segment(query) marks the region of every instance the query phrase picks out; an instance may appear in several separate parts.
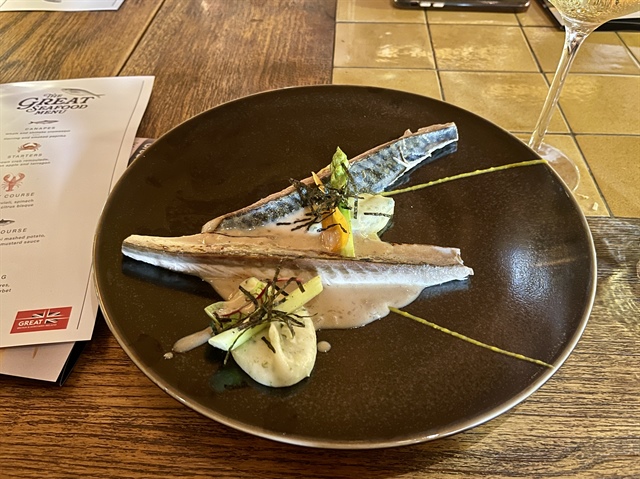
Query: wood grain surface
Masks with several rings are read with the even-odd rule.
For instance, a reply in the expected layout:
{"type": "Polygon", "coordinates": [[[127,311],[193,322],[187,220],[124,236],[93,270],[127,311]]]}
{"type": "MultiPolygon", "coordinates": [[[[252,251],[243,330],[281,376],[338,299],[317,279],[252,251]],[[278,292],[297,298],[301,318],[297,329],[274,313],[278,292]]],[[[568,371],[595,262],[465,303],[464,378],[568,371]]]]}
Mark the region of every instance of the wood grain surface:
{"type": "Polygon", "coordinates": [[[97,324],[94,339],[89,343],[67,383],[62,387],[16,378],[0,377],[0,478],[48,477],[61,478],[75,477],[116,478],[132,477],[307,478],[387,478],[522,477],[631,478],[640,476],[640,356],[638,352],[640,287],[636,269],[640,256],[640,220],[596,218],[589,220],[597,247],[599,271],[597,297],[589,324],[577,348],[556,375],[536,393],[513,410],[475,429],[430,443],[375,451],[346,451],[316,450],[282,444],[244,434],[198,415],[161,391],[132,364],[101,319],[97,324]]]}
{"type": "Polygon", "coordinates": [[[185,120],[221,103],[261,91],[292,86],[330,83],[333,52],[333,35],[335,19],[335,0],[281,0],[205,1],[178,0],[166,2],[122,70],[120,75],[157,75],[150,105],[140,128],[140,136],[155,138],[185,120]]]}
{"type": "MultiPolygon", "coordinates": [[[[554,377],[530,398],[506,414],[464,433],[425,444],[372,451],[338,451],[301,448],[254,437],[214,422],[185,407],[159,389],[137,369],[117,343],[102,319],[98,320],[93,338],[64,387],[0,375],[0,478],[135,478],[160,477],[253,478],[446,478],[473,477],[518,478],[640,478],[640,280],[637,269],[640,258],[640,220],[594,218],[589,220],[598,251],[598,290],[592,316],[577,349],[554,377]]],[[[4,13],[0,15],[0,82],[110,75],[156,75],[153,95],[139,135],[156,137],[188,118],[219,103],[267,89],[330,82],[336,0],[187,0],[163,1],[127,0],[119,12],[45,13],[4,13]]]]}
{"type": "Polygon", "coordinates": [[[152,21],[164,0],[126,0],[119,11],[80,12],[1,12],[0,17],[0,83],[89,77],[116,76],[152,21]]]}

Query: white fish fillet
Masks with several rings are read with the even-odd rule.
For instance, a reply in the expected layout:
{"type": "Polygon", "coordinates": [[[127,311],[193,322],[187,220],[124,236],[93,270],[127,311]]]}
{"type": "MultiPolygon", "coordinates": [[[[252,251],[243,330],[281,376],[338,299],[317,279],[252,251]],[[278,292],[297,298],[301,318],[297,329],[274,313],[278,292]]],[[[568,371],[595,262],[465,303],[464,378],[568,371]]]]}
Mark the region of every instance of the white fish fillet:
{"type": "Polygon", "coordinates": [[[213,233],[201,233],[195,235],[171,238],[133,235],[124,241],[122,250],[125,255],[137,260],[174,271],[198,276],[206,280],[234,277],[238,274],[244,279],[249,276],[266,277],[260,272],[271,271],[271,277],[275,268],[280,267],[283,276],[298,276],[300,272],[321,276],[324,284],[404,284],[430,286],[454,280],[461,280],[474,273],[471,268],[464,266],[458,249],[416,244],[395,244],[371,240],[360,240],[356,247],[358,258],[348,258],[318,249],[282,247],[271,238],[253,237],[230,237],[213,233]]]}
{"type": "MultiPolygon", "coordinates": [[[[366,298],[366,302],[377,303],[375,317],[386,314],[388,304],[400,307],[413,300],[423,288],[456,280],[462,280],[473,274],[473,269],[463,265],[459,249],[417,244],[394,244],[363,238],[356,240],[357,258],[344,257],[324,250],[318,241],[299,241],[300,237],[286,239],[290,231],[285,227],[277,226],[275,231],[261,237],[259,230],[301,210],[300,198],[295,188],[290,187],[244,208],[209,221],[199,234],[172,238],[132,235],[123,242],[122,253],[128,257],[173,271],[195,275],[211,283],[223,297],[237,289],[237,284],[251,276],[263,279],[271,278],[278,267],[282,277],[298,277],[303,281],[319,274],[325,286],[340,285],[343,292],[347,286],[361,285],[381,288],[391,286],[405,289],[403,304],[395,303],[391,296],[378,293],[366,298]]],[[[395,182],[404,174],[429,159],[446,153],[454,147],[459,137],[454,123],[426,127],[368,151],[350,160],[350,171],[358,185],[358,191],[379,192],[395,182]]],[[[321,170],[317,176],[326,180],[329,170],[321,170]]],[[[305,179],[304,183],[312,184],[313,179],[305,179]]]]}

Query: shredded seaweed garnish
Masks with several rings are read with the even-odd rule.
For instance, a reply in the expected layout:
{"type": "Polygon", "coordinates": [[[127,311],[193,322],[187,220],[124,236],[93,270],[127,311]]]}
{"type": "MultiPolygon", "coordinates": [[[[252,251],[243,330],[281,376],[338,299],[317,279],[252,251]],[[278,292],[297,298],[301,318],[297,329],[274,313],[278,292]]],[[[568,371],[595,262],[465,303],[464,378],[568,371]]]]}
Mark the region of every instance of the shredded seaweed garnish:
{"type": "MultiPolygon", "coordinates": [[[[294,186],[300,197],[303,207],[309,208],[304,218],[291,222],[278,222],[277,225],[293,225],[292,231],[304,228],[308,231],[313,225],[322,223],[322,221],[332,216],[335,211],[338,207],[349,210],[352,210],[349,199],[354,199],[354,217],[357,217],[357,210],[358,194],[354,187],[355,183],[347,167],[342,164],[340,166],[345,175],[346,181],[341,188],[335,188],[329,184],[320,182],[312,185],[308,185],[296,179],[290,179],[291,184],[294,186]]],[[[321,231],[338,226],[346,233],[342,225],[335,223],[322,228],[321,231]]]]}
{"type": "MultiPolygon", "coordinates": [[[[305,291],[301,281],[296,276],[285,279],[279,277],[280,271],[278,267],[272,279],[265,281],[265,286],[255,295],[241,286],[238,287],[246,298],[246,302],[242,306],[231,312],[222,315],[214,311],[211,323],[212,329],[218,334],[233,328],[237,328],[242,331],[235,339],[225,357],[224,361],[226,365],[231,350],[240,337],[253,327],[266,323],[275,322],[280,322],[286,325],[293,336],[295,336],[295,327],[304,327],[304,316],[293,313],[286,313],[275,308],[286,299],[289,294],[285,289],[294,282],[301,293],[305,291]]],[[[268,347],[275,353],[273,346],[266,337],[261,338],[266,342],[268,347]]]]}
{"type": "Polygon", "coordinates": [[[261,339],[274,354],[276,353],[276,351],[269,339],[264,336],[262,336],[261,339]]]}

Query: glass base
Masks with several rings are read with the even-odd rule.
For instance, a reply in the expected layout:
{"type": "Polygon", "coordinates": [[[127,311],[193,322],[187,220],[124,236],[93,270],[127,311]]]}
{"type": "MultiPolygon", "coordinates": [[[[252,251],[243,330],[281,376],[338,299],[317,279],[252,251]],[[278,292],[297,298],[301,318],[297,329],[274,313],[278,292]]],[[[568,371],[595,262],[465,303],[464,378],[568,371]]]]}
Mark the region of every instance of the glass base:
{"type": "Polygon", "coordinates": [[[571,192],[576,190],[580,182],[580,173],[574,162],[558,149],[547,144],[542,143],[536,152],[544,159],[547,160],[552,169],[557,173],[571,192]]]}

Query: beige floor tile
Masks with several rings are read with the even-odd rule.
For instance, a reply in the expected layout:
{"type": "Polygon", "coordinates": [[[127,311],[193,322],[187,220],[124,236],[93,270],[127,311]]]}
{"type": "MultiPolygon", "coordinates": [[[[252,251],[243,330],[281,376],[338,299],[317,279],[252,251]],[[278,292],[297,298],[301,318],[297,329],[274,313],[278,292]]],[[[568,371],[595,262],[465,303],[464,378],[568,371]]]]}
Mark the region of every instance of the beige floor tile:
{"type": "Polygon", "coordinates": [[[336,17],[336,22],[380,22],[393,23],[397,22],[402,23],[426,23],[426,16],[424,11],[395,8],[390,0],[338,0],[337,4],[336,17]]]}
{"type": "Polygon", "coordinates": [[[526,12],[518,13],[516,15],[522,26],[552,26],[557,28],[555,23],[543,9],[540,5],[537,0],[531,0],[529,8],[526,12]]]}
{"type": "Polygon", "coordinates": [[[364,85],[395,89],[409,92],[431,97],[437,99],[441,99],[440,85],[436,71],[430,70],[390,69],[356,68],[335,68],[333,71],[333,84],[364,85]]]}
{"type": "MultiPolygon", "coordinates": [[[[439,72],[445,100],[475,113],[491,121],[512,132],[532,132],[542,107],[548,88],[543,76],[539,73],[515,73],[449,72],[439,72]]],[[[549,131],[559,133],[567,133],[568,129],[561,115],[556,113],[552,119],[549,131]]]]}
{"type": "Polygon", "coordinates": [[[629,217],[640,217],[640,136],[603,136],[577,135],[577,141],[581,148],[597,182],[614,216],[629,217]]]}
{"type": "MultiPolygon", "coordinates": [[[[571,72],[580,73],[640,74],[640,67],[615,32],[596,32],[589,36],[578,52],[575,60],[571,68],[571,72]]],[[[554,28],[524,27],[525,33],[544,72],[555,72],[563,47],[564,39],[564,33],[554,28]]]]}
{"type": "Polygon", "coordinates": [[[627,46],[630,50],[636,59],[636,60],[640,61],[640,32],[618,32],[618,34],[622,40],[627,46]]]}
{"type": "Polygon", "coordinates": [[[432,25],[430,29],[438,70],[514,71],[538,71],[537,65],[530,51],[520,27],[471,25],[432,25]]]}
{"type": "Polygon", "coordinates": [[[336,34],[334,60],[334,67],[367,67],[390,68],[434,68],[434,61],[428,33],[426,26],[414,24],[338,23],[336,27],[336,34]]]}
{"type": "Polygon", "coordinates": [[[442,24],[465,24],[488,25],[518,25],[518,21],[514,13],[475,12],[449,11],[441,11],[431,10],[427,12],[427,17],[429,25],[442,24]]]}
{"type": "MultiPolygon", "coordinates": [[[[574,162],[580,173],[580,182],[573,193],[575,199],[586,216],[610,216],[606,205],[590,172],[586,162],[572,136],[568,135],[549,134],[544,138],[546,143],[558,149],[574,162]]],[[[528,144],[529,135],[515,135],[528,144]]]]}
{"type": "MultiPolygon", "coordinates": [[[[603,75],[569,74],[560,97],[560,104],[569,125],[573,132],[577,134],[640,134],[640,75],[629,76],[625,75],[603,75]]],[[[551,73],[547,78],[551,79],[551,73]]]]}

